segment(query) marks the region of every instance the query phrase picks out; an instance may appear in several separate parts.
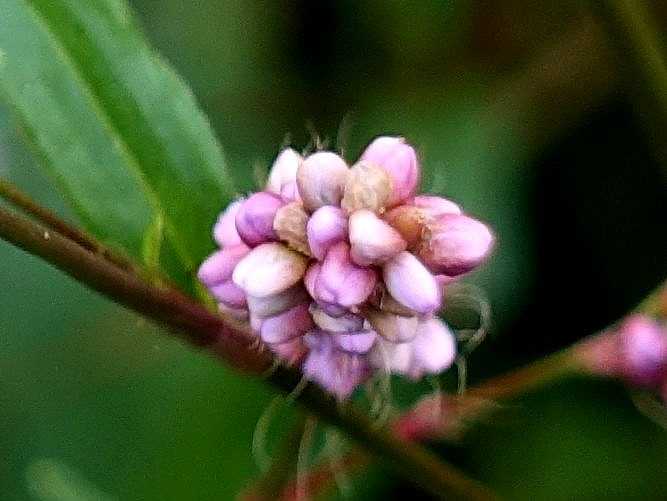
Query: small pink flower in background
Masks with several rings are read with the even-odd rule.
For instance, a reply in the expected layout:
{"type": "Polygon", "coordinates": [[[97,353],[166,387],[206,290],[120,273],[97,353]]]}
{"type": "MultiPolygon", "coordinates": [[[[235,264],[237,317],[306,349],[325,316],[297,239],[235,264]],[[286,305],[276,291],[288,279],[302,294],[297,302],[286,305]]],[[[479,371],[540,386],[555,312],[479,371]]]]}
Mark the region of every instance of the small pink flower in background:
{"type": "Polygon", "coordinates": [[[302,364],[304,375],[342,400],[377,371],[398,373],[414,379],[446,370],[456,358],[455,335],[436,315],[443,305],[444,286],[483,263],[492,249],[494,238],[488,226],[464,214],[456,203],[438,196],[417,194],[421,173],[416,151],[403,138],[385,136],[375,139],[352,167],[334,152],[320,151],[304,158],[292,149],[283,150],[273,165],[265,190],[234,202],[221,215],[214,228],[214,239],[222,249],[211,255],[200,267],[199,278],[217,300],[223,313],[246,319],[259,338],[286,364],[302,364]]]}
{"type": "Polygon", "coordinates": [[[667,350],[667,326],[653,318],[643,314],[633,314],[622,321],[618,326],[583,343],[578,352],[580,361],[585,369],[594,375],[619,378],[630,386],[650,391],[661,396],[667,404],[667,350]]]}
{"type": "Polygon", "coordinates": [[[644,315],[632,315],[623,321],[618,330],[619,369],[622,377],[634,385],[652,389],[658,388],[663,382],[667,382],[667,329],[651,318],[644,315]]]}

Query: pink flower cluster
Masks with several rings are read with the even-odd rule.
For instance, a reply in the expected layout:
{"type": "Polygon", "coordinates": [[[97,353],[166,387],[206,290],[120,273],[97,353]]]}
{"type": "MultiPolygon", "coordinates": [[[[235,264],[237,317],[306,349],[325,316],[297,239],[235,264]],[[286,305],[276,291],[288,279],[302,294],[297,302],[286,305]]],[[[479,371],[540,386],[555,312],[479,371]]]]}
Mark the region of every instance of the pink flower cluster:
{"type": "Polygon", "coordinates": [[[351,167],[334,152],[320,151],[303,158],[292,149],[283,150],[272,167],[265,190],[234,202],[222,213],[214,229],[214,237],[220,248],[200,266],[199,277],[217,300],[222,312],[249,321],[252,329],[285,363],[302,364],[304,375],[341,399],[347,397],[376,370],[384,370],[416,379],[448,369],[456,355],[456,343],[452,332],[436,315],[442,306],[444,285],[479,266],[487,258],[495,239],[487,226],[463,213],[459,205],[438,196],[416,195],[420,180],[420,168],[415,150],[400,137],[378,137],[366,148],[358,162],[351,167]]]}

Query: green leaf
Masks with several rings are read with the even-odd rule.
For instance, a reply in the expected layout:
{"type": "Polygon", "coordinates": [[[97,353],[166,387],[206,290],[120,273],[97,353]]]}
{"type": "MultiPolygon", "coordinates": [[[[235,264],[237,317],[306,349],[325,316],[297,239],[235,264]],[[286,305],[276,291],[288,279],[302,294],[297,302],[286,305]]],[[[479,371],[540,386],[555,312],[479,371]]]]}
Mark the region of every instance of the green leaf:
{"type": "Polygon", "coordinates": [[[233,194],[220,148],[206,119],[198,108],[192,93],[168,65],[150,48],[124,2],[117,0],[0,0],[0,91],[12,107],[34,146],[87,227],[103,240],[123,247],[135,256],[141,256],[156,221],[163,221],[166,244],[176,252],[181,270],[169,270],[173,276],[192,272],[212,247],[210,231],[217,214],[233,194]]]}

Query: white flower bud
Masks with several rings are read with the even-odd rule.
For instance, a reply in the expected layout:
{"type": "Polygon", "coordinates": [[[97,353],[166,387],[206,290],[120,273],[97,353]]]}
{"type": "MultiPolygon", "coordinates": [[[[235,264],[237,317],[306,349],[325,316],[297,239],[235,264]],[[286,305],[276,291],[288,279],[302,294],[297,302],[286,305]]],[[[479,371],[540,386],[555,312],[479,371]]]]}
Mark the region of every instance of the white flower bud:
{"type": "Polygon", "coordinates": [[[233,281],[250,296],[261,298],[277,294],[284,291],[301,280],[305,272],[308,260],[305,256],[289,249],[284,245],[277,243],[265,243],[255,248],[240,261],[233,272],[233,281]]]}

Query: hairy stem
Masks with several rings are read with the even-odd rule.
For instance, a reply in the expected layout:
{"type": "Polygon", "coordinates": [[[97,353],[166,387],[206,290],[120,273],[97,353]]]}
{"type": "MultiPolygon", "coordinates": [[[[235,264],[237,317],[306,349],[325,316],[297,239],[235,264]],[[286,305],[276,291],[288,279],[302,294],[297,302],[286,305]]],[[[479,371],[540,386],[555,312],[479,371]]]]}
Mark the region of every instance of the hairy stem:
{"type": "MultiPolygon", "coordinates": [[[[139,277],[122,269],[57,232],[0,207],[0,237],[20,248],[43,259],[94,290],[127,307],[171,329],[193,344],[208,348],[236,369],[260,376],[273,366],[273,360],[267,351],[258,349],[256,340],[243,324],[233,325],[230,321],[213,314],[187,296],[169,287],[157,287],[145,282],[139,277]]],[[[417,483],[435,495],[472,499],[490,499],[494,497],[491,492],[421,447],[403,441],[386,431],[377,430],[366,416],[347,404],[340,404],[328,394],[313,385],[305,385],[297,400],[318,417],[339,428],[384,460],[397,474],[417,483]]],[[[267,379],[284,392],[291,392],[300,384],[302,376],[297,370],[278,366],[267,379]]]]}

